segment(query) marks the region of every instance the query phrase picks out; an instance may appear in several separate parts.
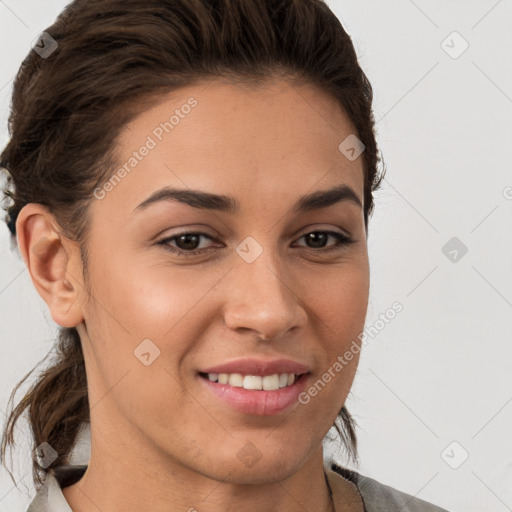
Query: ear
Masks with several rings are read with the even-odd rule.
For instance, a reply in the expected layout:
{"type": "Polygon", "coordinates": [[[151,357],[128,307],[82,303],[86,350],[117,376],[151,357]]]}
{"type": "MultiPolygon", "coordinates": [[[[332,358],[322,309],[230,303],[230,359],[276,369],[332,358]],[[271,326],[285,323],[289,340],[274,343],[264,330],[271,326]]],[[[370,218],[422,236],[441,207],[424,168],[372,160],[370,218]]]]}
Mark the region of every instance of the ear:
{"type": "Polygon", "coordinates": [[[52,317],[55,322],[63,327],[74,327],[81,323],[84,319],[81,308],[84,291],[82,279],[82,265],[78,244],[65,237],[62,233],[54,217],[45,206],[37,203],[29,203],[22,208],[18,216],[16,224],[16,230],[19,249],[25,263],[29,271],[32,281],[38,292],[49,308],[52,317]]]}

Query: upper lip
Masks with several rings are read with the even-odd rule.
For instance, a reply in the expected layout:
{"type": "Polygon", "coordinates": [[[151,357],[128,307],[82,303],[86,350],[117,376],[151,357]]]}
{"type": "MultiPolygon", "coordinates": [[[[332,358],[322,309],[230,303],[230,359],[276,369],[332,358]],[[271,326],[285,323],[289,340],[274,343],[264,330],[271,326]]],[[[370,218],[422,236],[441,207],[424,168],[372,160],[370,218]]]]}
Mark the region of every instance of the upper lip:
{"type": "Polygon", "coordinates": [[[304,364],[296,362],[292,360],[283,358],[270,360],[268,359],[246,358],[242,358],[236,360],[210,367],[199,371],[203,373],[223,373],[230,374],[237,373],[245,375],[265,376],[284,373],[292,373],[298,375],[310,372],[309,367],[304,364]]]}

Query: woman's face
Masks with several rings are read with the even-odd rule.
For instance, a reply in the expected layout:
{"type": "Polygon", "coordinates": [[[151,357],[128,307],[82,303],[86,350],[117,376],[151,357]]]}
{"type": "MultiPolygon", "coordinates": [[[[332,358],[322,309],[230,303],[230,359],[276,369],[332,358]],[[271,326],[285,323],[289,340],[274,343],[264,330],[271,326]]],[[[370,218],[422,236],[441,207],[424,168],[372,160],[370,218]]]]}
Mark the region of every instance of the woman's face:
{"type": "Polygon", "coordinates": [[[363,161],[338,146],[356,130],[335,100],[315,87],[274,81],[255,89],[218,81],[183,88],[166,96],[131,122],[119,137],[119,167],[109,185],[97,190],[91,206],[91,228],[88,247],[91,300],[82,303],[83,323],[78,326],[84,349],[89,387],[94,457],[103,457],[95,446],[124,461],[144,460],[167,470],[179,467],[217,479],[256,483],[293,473],[315,455],[350,391],[359,358],[359,335],[364,327],[369,288],[369,269],[363,207],[363,161]],[[272,390],[277,382],[288,383],[287,377],[268,377],[272,374],[305,373],[293,386],[272,390]],[[160,200],[147,200],[164,187],[190,193],[178,199],[160,194],[160,200]],[[332,201],[311,200],[310,195],[346,186],[332,201]],[[212,381],[202,373],[242,374],[225,384],[212,381]],[[193,198],[192,191],[222,196],[222,200],[193,198]],[[269,390],[245,390],[236,384],[259,385],[260,381],[269,390]],[[195,251],[194,255],[176,254],[172,250],[195,251]],[[231,368],[211,371],[230,362],[231,368]],[[243,378],[254,374],[268,379],[243,378]],[[197,236],[178,237],[189,232],[197,236]],[[342,243],[345,236],[354,243],[342,243]],[[351,360],[343,355],[351,350],[351,360]]]}

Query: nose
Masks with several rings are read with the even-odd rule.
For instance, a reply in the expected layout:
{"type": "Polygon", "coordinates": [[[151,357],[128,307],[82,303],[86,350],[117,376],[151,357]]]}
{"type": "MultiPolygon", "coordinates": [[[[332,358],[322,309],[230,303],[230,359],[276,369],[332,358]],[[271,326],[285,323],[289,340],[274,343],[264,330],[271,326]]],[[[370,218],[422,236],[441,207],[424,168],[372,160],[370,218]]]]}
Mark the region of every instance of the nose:
{"type": "Polygon", "coordinates": [[[224,308],[224,321],[228,328],[237,331],[249,331],[253,334],[266,340],[279,339],[285,336],[288,331],[304,326],[307,320],[307,316],[301,300],[296,280],[295,285],[290,271],[283,270],[283,266],[267,248],[253,261],[249,263],[241,257],[235,256],[234,268],[229,272],[229,281],[226,285],[229,291],[224,308]]]}

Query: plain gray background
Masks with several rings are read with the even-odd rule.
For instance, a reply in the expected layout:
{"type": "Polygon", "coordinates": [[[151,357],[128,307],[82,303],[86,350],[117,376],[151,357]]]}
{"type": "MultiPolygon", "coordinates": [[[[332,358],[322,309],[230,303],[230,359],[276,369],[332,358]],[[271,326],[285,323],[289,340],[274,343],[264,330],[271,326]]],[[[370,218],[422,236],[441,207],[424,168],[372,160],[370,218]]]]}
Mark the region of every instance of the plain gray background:
{"type": "MultiPolygon", "coordinates": [[[[357,421],[361,464],[356,470],[391,486],[456,512],[506,511],[512,509],[512,334],[512,131],[509,121],[512,115],[512,2],[508,0],[385,0],[329,0],[331,6],[354,41],[361,64],[374,87],[377,136],[388,170],[382,189],[376,195],[376,210],[370,224],[371,293],[366,326],[376,325],[376,320],[398,300],[404,309],[364,345],[358,372],[346,405],[357,421]]],[[[11,250],[6,225],[0,225],[0,417],[3,422],[11,388],[50,350],[57,329],[17,253],[11,250]]],[[[2,146],[7,142],[7,118],[13,77],[36,36],[49,25],[67,2],[60,0],[0,0],[0,134],[2,146]]],[[[15,468],[20,490],[16,489],[4,469],[0,469],[0,511],[25,511],[32,496],[30,446],[22,430],[15,468]]]]}

